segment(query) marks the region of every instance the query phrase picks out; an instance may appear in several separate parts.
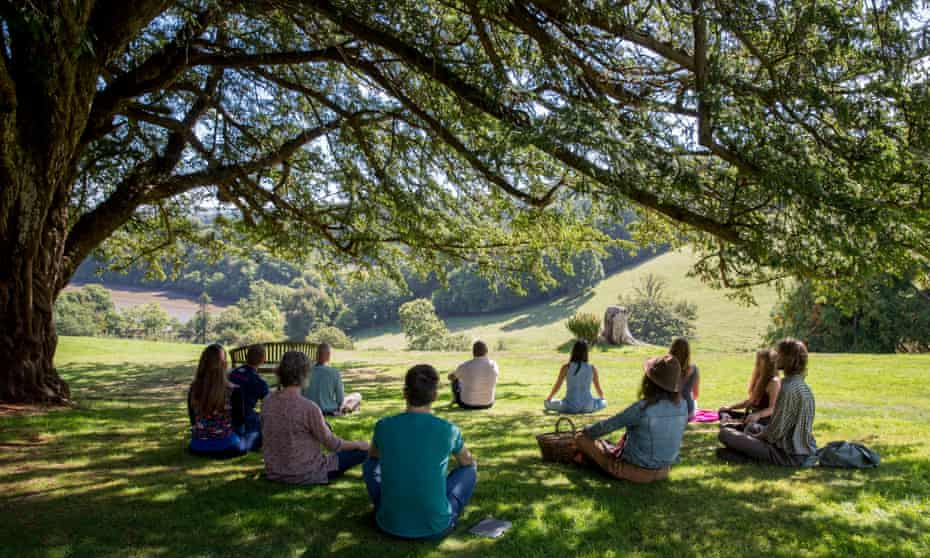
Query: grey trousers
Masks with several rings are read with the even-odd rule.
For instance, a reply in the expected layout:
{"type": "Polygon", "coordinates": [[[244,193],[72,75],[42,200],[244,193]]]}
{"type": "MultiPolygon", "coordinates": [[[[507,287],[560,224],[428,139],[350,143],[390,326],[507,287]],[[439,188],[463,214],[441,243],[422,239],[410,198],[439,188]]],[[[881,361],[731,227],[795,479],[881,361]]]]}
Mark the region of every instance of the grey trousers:
{"type": "Polygon", "coordinates": [[[718,439],[728,448],[746,456],[756,461],[791,467],[800,467],[808,456],[789,454],[783,450],[763,440],[729,427],[725,427],[720,430],[718,439]]]}

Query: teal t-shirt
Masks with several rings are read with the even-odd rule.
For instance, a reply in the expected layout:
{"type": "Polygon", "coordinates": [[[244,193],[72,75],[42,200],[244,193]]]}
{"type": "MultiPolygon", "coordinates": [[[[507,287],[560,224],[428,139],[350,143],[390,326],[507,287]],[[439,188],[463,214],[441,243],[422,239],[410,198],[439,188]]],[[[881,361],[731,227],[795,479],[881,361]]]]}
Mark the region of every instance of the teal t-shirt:
{"type": "Polygon", "coordinates": [[[404,413],[379,420],[375,426],[373,442],[379,452],[381,471],[381,500],[376,519],[381,528],[390,533],[407,538],[420,538],[437,534],[448,528],[453,514],[446,495],[446,472],[450,455],[459,453],[464,445],[460,429],[452,423],[427,413],[404,413]]]}
{"type": "Polygon", "coordinates": [[[332,413],[340,409],[344,396],[344,390],[340,372],[338,369],[326,365],[316,364],[311,370],[308,387],[304,391],[304,396],[317,404],[324,413],[332,413]]]}

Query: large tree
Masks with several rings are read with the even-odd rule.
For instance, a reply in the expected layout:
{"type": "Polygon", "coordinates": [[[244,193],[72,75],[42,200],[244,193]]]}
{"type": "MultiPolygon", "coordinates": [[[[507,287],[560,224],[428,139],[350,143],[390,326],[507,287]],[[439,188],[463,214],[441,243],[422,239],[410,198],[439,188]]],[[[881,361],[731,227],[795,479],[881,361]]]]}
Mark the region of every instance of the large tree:
{"type": "Polygon", "coordinates": [[[710,281],[738,287],[788,274],[830,279],[921,267],[929,250],[927,31],[917,1],[589,0],[389,0],[385,1],[225,0],[0,0],[0,400],[65,400],[69,391],[52,366],[56,345],[51,306],[82,260],[101,246],[129,259],[148,258],[188,231],[182,220],[200,205],[233,215],[239,234],[295,258],[312,251],[332,262],[389,263],[400,256],[422,266],[457,257],[500,272],[541,268],[540,247],[561,248],[565,258],[595,237],[588,227],[594,216],[636,210],[643,214],[640,233],[693,244],[703,256],[695,270],[710,281]]]}

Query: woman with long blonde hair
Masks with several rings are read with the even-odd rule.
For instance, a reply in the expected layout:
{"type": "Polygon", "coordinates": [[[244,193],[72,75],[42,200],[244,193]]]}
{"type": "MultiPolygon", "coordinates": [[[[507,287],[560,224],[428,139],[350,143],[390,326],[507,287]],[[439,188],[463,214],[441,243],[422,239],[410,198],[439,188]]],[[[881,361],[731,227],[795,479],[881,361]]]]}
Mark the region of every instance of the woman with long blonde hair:
{"type": "Polygon", "coordinates": [[[748,396],[745,400],[728,406],[721,407],[719,411],[724,421],[726,416],[732,419],[743,419],[744,424],[758,423],[766,426],[771,419],[781,387],[781,380],[775,365],[775,353],[769,349],[757,350],[755,364],[749,385],[748,396]],[[745,408],[745,412],[737,411],[745,408]]]}
{"type": "Polygon", "coordinates": [[[242,408],[241,394],[235,385],[228,382],[226,374],[226,352],[220,344],[212,344],[205,348],[201,355],[194,379],[188,392],[188,411],[191,424],[191,440],[189,448],[191,453],[216,458],[224,458],[240,456],[249,450],[233,429],[234,411],[237,411],[241,420],[242,408]]]}

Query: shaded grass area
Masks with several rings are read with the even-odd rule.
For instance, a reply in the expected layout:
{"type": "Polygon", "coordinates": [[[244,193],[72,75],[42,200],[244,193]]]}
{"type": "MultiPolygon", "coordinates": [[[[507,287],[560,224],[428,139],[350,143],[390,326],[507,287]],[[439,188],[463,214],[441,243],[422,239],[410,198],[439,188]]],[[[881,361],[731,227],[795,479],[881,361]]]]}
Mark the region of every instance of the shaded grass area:
{"type": "MultiPolygon", "coordinates": [[[[77,409],[3,418],[0,428],[0,505],[5,512],[0,527],[0,556],[48,557],[57,556],[318,556],[332,554],[390,556],[612,556],[921,556],[930,553],[930,410],[924,386],[929,357],[812,355],[809,381],[819,401],[815,432],[821,444],[834,439],[863,439],[882,454],[883,466],[873,471],[791,470],[765,466],[721,464],[714,459],[716,427],[692,424],[686,433],[681,460],[668,481],[645,487],[615,481],[585,470],[540,462],[534,435],[551,429],[555,419],[540,410],[564,354],[492,353],[502,367],[497,404],[490,411],[473,413],[451,409],[444,391],[436,413],[458,424],[479,462],[479,485],[457,531],[440,543],[410,543],[387,538],[373,528],[369,504],[358,470],[327,487],[290,487],[263,480],[260,454],[220,463],[186,455],[187,425],[182,395],[192,375],[195,348],[181,345],[132,343],[115,349],[105,340],[63,339],[58,363],[80,403],[77,409]],[[469,536],[465,528],[488,516],[512,520],[515,526],[499,540],[469,536]]],[[[401,377],[409,364],[433,362],[444,375],[467,355],[411,353],[360,352],[335,354],[350,389],[364,393],[362,413],[332,421],[338,434],[349,439],[368,438],[378,417],[401,411],[401,377]]],[[[641,376],[640,365],[649,349],[623,349],[593,354],[610,404],[607,412],[575,419],[579,426],[618,411],[632,399],[641,376]]],[[[702,407],[713,407],[741,397],[752,361],[750,355],[695,354],[703,375],[702,407]]]]}

